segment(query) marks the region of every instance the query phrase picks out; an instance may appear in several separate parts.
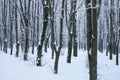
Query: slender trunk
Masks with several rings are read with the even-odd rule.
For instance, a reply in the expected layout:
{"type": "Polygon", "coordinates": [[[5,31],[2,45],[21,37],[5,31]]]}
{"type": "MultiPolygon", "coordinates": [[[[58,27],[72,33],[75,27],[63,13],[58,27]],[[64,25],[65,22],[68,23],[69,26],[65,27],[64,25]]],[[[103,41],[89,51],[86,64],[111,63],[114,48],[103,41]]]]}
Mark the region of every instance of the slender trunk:
{"type": "MultiPolygon", "coordinates": [[[[13,17],[14,13],[13,15],[14,7],[12,9],[10,0],[9,1],[9,12],[10,24],[10,49],[11,47],[10,55],[12,55],[13,49],[13,17]]],[[[14,5],[14,2],[13,3],[14,5]]]]}
{"type": "Polygon", "coordinates": [[[72,4],[73,8],[73,9],[72,13],[73,11],[72,17],[73,15],[72,19],[73,25],[72,23],[73,27],[73,56],[76,57],[77,57],[77,39],[76,26],[76,15],[77,11],[75,11],[76,9],[77,1],[75,0],[73,0],[72,4]]]}
{"type": "MultiPolygon", "coordinates": [[[[74,31],[74,33],[73,33],[73,30],[75,30],[76,29],[74,28],[76,25],[75,26],[76,22],[75,24],[76,20],[74,23],[75,18],[75,14],[76,12],[74,6],[73,2],[74,4],[74,0],[71,0],[71,4],[70,17],[68,29],[69,38],[68,43],[68,50],[67,63],[71,63],[71,57],[73,45],[74,47],[76,43],[74,45],[73,42],[73,35],[75,33],[76,32],[74,31]]],[[[75,34],[74,38],[76,36],[76,34],[75,34]]],[[[75,40],[76,39],[74,39],[74,40],[75,40]]]]}
{"type": "MultiPolygon", "coordinates": [[[[54,37],[54,25],[52,27],[52,31],[51,42],[52,54],[52,59],[54,59],[54,40],[55,42],[54,37]]],[[[54,23],[53,21],[52,24],[54,24],[54,23]]]]}
{"type": "MultiPolygon", "coordinates": [[[[109,57],[111,61],[112,59],[112,55],[113,51],[112,47],[113,49],[113,9],[111,8],[110,11],[110,39],[109,46],[110,50],[109,48],[110,52],[110,56],[109,57]]],[[[111,7],[112,7],[113,7],[114,1],[115,0],[111,0],[110,3],[111,7]]]]}
{"type": "MultiPolygon", "coordinates": [[[[119,46],[120,34],[120,28],[119,30],[120,27],[119,27],[117,27],[118,30],[117,35],[117,42],[116,46],[117,44],[116,49],[116,65],[119,65],[119,46]]],[[[118,8],[117,13],[117,18],[118,16],[117,20],[118,19],[118,23],[116,23],[120,26],[120,22],[119,21],[120,21],[119,16],[120,18],[120,10],[118,8]]],[[[120,8],[119,5],[120,0],[119,2],[119,0],[117,0],[117,7],[120,8]]]]}
{"type": "Polygon", "coordinates": [[[40,22],[39,18],[40,12],[39,13],[40,10],[39,9],[40,5],[39,0],[38,0],[37,13],[37,44],[38,46],[39,38],[39,29],[40,25],[39,27],[39,20],[40,22]]]}
{"type": "Polygon", "coordinates": [[[67,59],[67,63],[71,63],[71,59],[72,51],[72,34],[68,34],[70,35],[68,43],[68,54],[67,59]]]}
{"type": "Polygon", "coordinates": [[[108,52],[110,51],[109,48],[109,20],[107,14],[107,10],[105,14],[106,14],[106,21],[107,33],[106,46],[106,56],[108,56],[108,52]]]}
{"type": "Polygon", "coordinates": [[[116,45],[117,45],[116,48],[116,65],[119,65],[119,39],[118,42],[116,45]]]}
{"type": "Polygon", "coordinates": [[[25,13],[24,17],[25,27],[25,39],[26,37],[25,42],[25,49],[24,60],[27,60],[27,58],[29,47],[29,31],[30,17],[30,6],[31,0],[28,1],[28,10],[26,6],[27,5],[26,0],[25,0],[24,4],[25,3],[24,7],[25,5],[25,13]]]}
{"type": "Polygon", "coordinates": [[[58,52],[56,52],[56,54],[54,66],[54,74],[57,74],[58,72],[58,68],[59,56],[60,53],[58,52]]]}
{"type": "Polygon", "coordinates": [[[51,16],[51,49],[52,49],[52,59],[54,59],[54,41],[56,40],[54,39],[54,0],[52,0],[51,4],[52,3],[52,5],[50,4],[51,5],[50,8],[52,9],[50,10],[50,16],[51,16]],[[53,6],[52,6],[53,5],[53,6]]]}
{"type": "Polygon", "coordinates": [[[18,19],[17,15],[18,17],[17,12],[17,4],[15,2],[15,25],[16,37],[16,57],[20,56],[19,55],[19,44],[20,46],[18,39],[18,19]]]}
{"type": "Polygon", "coordinates": [[[63,43],[63,26],[64,12],[64,6],[65,0],[62,0],[62,8],[60,20],[60,35],[59,40],[60,38],[59,42],[59,46],[57,51],[55,44],[54,45],[56,55],[55,59],[54,68],[54,74],[57,74],[58,72],[58,66],[59,60],[61,49],[63,45],[62,41],[63,43]]]}
{"type": "MultiPolygon", "coordinates": [[[[0,49],[2,52],[2,36],[0,36],[0,49]]],[[[0,31],[2,32],[1,29],[0,31]]],[[[1,33],[0,32],[0,34],[1,34],[1,33]]]]}
{"type": "Polygon", "coordinates": [[[45,41],[45,52],[47,52],[48,44],[50,36],[50,35],[49,33],[45,41]]]}
{"type": "MultiPolygon", "coordinates": [[[[32,54],[34,54],[35,41],[35,27],[36,23],[35,25],[36,21],[36,2],[35,5],[35,11],[33,7],[33,14],[32,12],[33,20],[33,30],[32,34],[33,32],[32,39],[33,37],[32,46],[32,54]]],[[[34,3],[33,2],[33,4],[34,4],[34,3]]],[[[33,6],[34,8],[34,5],[33,6]]],[[[37,22],[37,24],[38,24],[38,23],[37,22]]],[[[38,35],[38,34],[37,33],[37,35],[38,35]]]]}
{"type": "MultiPolygon", "coordinates": [[[[23,9],[22,2],[23,1],[19,0],[20,4],[20,8],[22,16],[21,14],[20,17],[21,15],[20,24],[21,28],[20,26],[21,32],[21,50],[24,51],[25,49],[24,50],[25,44],[25,35],[23,27],[25,27],[23,19],[23,15],[24,11],[23,9]]],[[[20,13],[20,12],[19,11],[19,13],[20,13]]]]}
{"type": "Polygon", "coordinates": [[[4,31],[4,43],[3,50],[6,54],[7,52],[7,40],[8,42],[7,37],[7,27],[6,23],[7,17],[7,5],[5,4],[7,4],[6,0],[4,0],[3,8],[2,12],[3,10],[3,15],[2,13],[3,17],[3,21],[4,31]]]}
{"type": "Polygon", "coordinates": [[[47,52],[48,44],[48,39],[49,41],[48,37],[45,42],[45,50],[44,48],[45,52],[47,52]]]}
{"type": "Polygon", "coordinates": [[[41,62],[42,52],[43,44],[45,40],[45,36],[47,28],[48,22],[48,14],[49,10],[48,12],[49,8],[48,5],[49,1],[45,0],[43,0],[43,15],[44,19],[42,20],[44,20],[43,25],[43,31],[42,32],[40,44],[39,43],[37,50],[38,48],[37,55],[37,66],[41,66],[42,65],[41,62]],[[47,6],[47,7],[46,8],[46,6],[47,6]]]}

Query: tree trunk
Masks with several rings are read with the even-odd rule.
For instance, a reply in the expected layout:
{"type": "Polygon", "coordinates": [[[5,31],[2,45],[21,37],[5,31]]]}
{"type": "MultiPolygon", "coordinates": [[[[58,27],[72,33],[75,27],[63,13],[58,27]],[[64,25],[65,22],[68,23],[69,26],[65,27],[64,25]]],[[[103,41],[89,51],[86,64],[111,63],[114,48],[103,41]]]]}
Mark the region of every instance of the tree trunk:
{"type": "Polygon", "coordinates": [[[46,53],[47,51],[48,46],[48,42],[49,38],[48,37],[45,41],[45,46],[44,44],[45,49],[44,49],[46,53]]]}
{"type": "MultiPolygon", "coordinates": [[[[110,11],[110,39],[109,46],[110,50],[109,48],[110,52],[110,57],[109,57],[111,61],[112,59],[113,48],[112,50],[113,46],[113,9],[111,8],[110,11]]],[[[113,7],[114,1],[115,0],[111,0],[110,3],[111,7],[112,7],[113,7]]]]}
{"type": "Polygon", "coordinates": [[[54,66],[54,74],[57,74],[58,72],[58,68],[59,56],[60,53],[58,52],[56,52],[56,54],[54,66]]]}
{"type": "Polygon", "coordinates": [[[60,21],[60,35],[59,40],[60,38],[59,43],[58,51],[55,45],[54,43],[54,46],[56,55],[55,59],[54,68],[54,74],[57,74],[58,72],[58,64],[60,55],[61,49],[63,45],[62,41],[63,43],[63,26],[64,12],[64,6],[65,0],[62,0],[62,7],[60,21]]]}
{"type": "Polygon", "coordinates": [[[41,66],[42,65],[41,62],[42,52],[43,44],[45,40],[45,34],[47,29],[48,19],[49,8],[48,5],[49,1],[47,0],[43,0],[43,14],[44,20],[43,25],[43,29],[41,37],[41,39],[40,43],[37,48],[38,49],[37,54],[37,64],[36,62],[37,66],[41,66]],[[46,8],[46,6],[47,6],[47,7],[46,8]]]}
{"type": "MultiPolygon", "coordinates": [[[[23,27],[25,27],[23,19],[23,15],[24,11],[23,10],[22,2],[23,1],[19,0],[20,4],[20,8],[22,15],[19,16],[21,16],[20,23],[21,28],[20,26],[21,32],[21,50],[24,51],[25,49],[24,50],[25,44],[25,36],[23,27]]],[[[19,11],[19,13],[20,13],[20,12],[19,11]]]]}
{"type": "Polygon", "coordinates": [[[54,59],[54,40],[55,42],[54,35],[54,0],[51,0],[50,8],[51,10],[50,9],[51,22],[51,43],[52,55],[52,59],[54,59]]]}
{"type": "Polygon", "coordinates": [[[70,20],[74,23],[72,24],[73,26],[73,56],[76,57],[77,57],[77,39],[76,26],[76,12],[78,12],[74,10],[76,10],[77,1],[76,0],[72,0],[74,1],[71,1],[71,6],[73,6],[72,9],[73,7],[72,11],[73,9],[72,13],[73,12],[72,16],[72,20],[70,20]]]}
{"type": "Polygon", "coordinates": [[[116,48],[116,65],[119,65],[119,39],[118,42],[116,45],[117,45],[116,48]]]}
{"type": "MultiPolygon", "coordinates": [[[[71,58],[72,50],[73,46],[72,48],[73,45],[75,49],[77,47],[76,44],[76,40],[75,42],[76,38],[75,40],[76,36],[76,27],[75,29],[76,23],[75,16],[76,10],[75,12],[76,6],[75,7],[73,3],[77,3],[75,2],[77,1],[74,2],[74,0],[71,0],[71,4],[70,17],[68,29],[69,38],[68,43],[68,50],[67,63],[71,63],[71,58]],[[73,38],[74,40],[75,43],[73,43],[73,38]],[[74,33],[74,38],[73,36],[74,33]],[[74,31],[73,32],[73,30],[74,30],[74,31]]],[[[72,51],[75,52],[74,56],[77,56],[76,52],[77,54],[76,50],[72,51]]]]}
{"type": "MultiPolygon", "coordinates": [[[[2,36],[0,36],[0,49],[2,52],[2,36]]],[[[0,31],[2,32],[1,29],[0,31]]],[[[1,33],[0,32],[0,34],[1,34],[1,33]]]]}
{"type": "Polygon", "coordinates": [[[91,0],[87,0],[86,3],[86,8],[88,8],[86,12],[87,12],[87,48],[88,52],[89,66],[89,70],[90,80],[97,80],[97,11],[96,4],[96,0],[92,0],[92,4],[94,5],[89,5],[90,2],[91,4],[91,0]],[[91,7],[95,7],[96,8],[91,8],[91,7]]]}
{"type": "MultiPolygon", "coordinates": [[[[32,54],[34,54],[34,47],[35,47],[35,26],[37,25],[35,23],[36,23],[36,2],[35,2],[35,5],[33,5],[32,19],[33,19],[33,32],[32,33],[34,34],[32,35],[33,41],[32,41],[32,54]],[[34,6],[35,6],[35,9],[34,6]]],[[[37,24],[39,24],[39,22],[37,24]]],[[[33,3],[34,4],[34,3],[33,3]]],[[[38,35],[38,34],[37,34],[38,35]]]]}
{"type": "Polygon", "coordinates": [[[7,37],[7,27],[6,23],[7,17],[7,2],[8,1],[4,0],[3,8],[2,12],[3,10],[3,15],[2,13],[3,17],[3,21],[4,31],[4,43],[3,50],[6,54],[7,52],[7,40],[8,42],[7,37]]]}
{"type": "Polygon", "coordinates": [[[108,52],[110,51],[109,48],[109,20],[107,14],[107,10],[106,12],[106,21],[107,33],[106,46],[106,56],[108,56],[108,52]]]}
{"type": "MultiPolygon", "coordinates": [[[[14,6],[12,9],[10,0],[9,1],[9,12],[10,24],[10,49],[11,47],[10,55],[12,55],[13,49],[13,20],[14,16],[13,18],[14,13],[13,15],[14,10],[14,6]]],[[[14,5],[14,0],[13,3],[14,5]]]]}
{"type": "Polygon", "coordinates": [[[68,4],[67,0],[65,0],[65,19],[66,19],[66,25],[68,29],[68,53],[67,53],[68,55],[67,55],[67,63],[71,63],[71,54],[72,54],[72,44],[70,43],[70,41],[72,42],[72,38],[71,37],[72,37],[72,34],[70,34],[70,28],[69,28],[70,26],[69,25],[70,23],[68,23],[68,17],[67,18],[68,10],[67,10],[67,4],[68,4]],[[70,40],[71,39],[71,40],[70,40]]]}
{"type": "Polygon", "coordinates": [[[67,59],[67,63],[71,63],[71,59],[72,51],[72,34],[68,34],[71,36],[69,36],[68,47],[68,54],[67,59]]]}
{"type": "Polygon", "coordinates": [[[19,55],[19,46],[20,46],[18,38],[18,19],[17,15],[18,17],[17,12],[17,4],[15,2],[15,24],[16,36],[16,57],[20,56],[19,55]]]}
{"type": "MultiPolygon", "coordinates": [[[[40,28],[39,23],[40,19],[39,16],[37,16],[37,46],[39,42],[39,26],[40,28]]],[[[40,14],[39,10],[40,11],[39,9],[41,8],[39,8],[40,6],[40,1],[39,3],[40,0],[38,0],[37,13],[37,15],[41,15],[40,14]]]]}
{"type": "Polygon", "coordinates": [[[47,49],[49,44],[48,44],[51,32],[50,35],[49,33],[45,41],[45,52],[47,52],[47,49]]]}
{"type": "Polygon", "coordinates": [[[30,17],[30,6],[31,0],[28,1],[28,5],[26,2],[26,0],[25,0],[24,4],[25,3],[24,5],[25,9],[25,13],[23,19],[24,17],[25,27],[25,39],[26,37],[25,42],[25,50],[24,58],[25,62],[27,59],[29,47],[29,31],[30,17]],[[27,8],[28,8],[28,9],[27,10],[27,8]]]}

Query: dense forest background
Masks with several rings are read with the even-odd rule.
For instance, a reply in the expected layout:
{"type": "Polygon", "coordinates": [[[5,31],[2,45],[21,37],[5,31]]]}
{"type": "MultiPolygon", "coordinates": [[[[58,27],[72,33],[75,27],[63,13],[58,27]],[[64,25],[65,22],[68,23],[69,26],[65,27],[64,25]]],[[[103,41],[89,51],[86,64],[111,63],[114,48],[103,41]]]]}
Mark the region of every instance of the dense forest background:
{"type": "Polygon", "coordinates": [[[6,53],[8,53],[8,49],[10,49],[10,55],[16,54],[14,56],[19,57],[21,51],[24,53],[23,58],[26,62],[28,59],[28,53],[35,54],[36,54],[36,65],[38,66],[42,66],[42,55],[43,57],[42,51],[47,52],[47,48],[51,48],[52,52],[50,57],[52,58],[50,59],[55,59],[54,70],[54,74],[58,73],[58,66],[60,54],[62,50],[63,49],[67,49],[67,60],[66,58],[67,63],[71,63],[71,57],[77,57],[79,53],[78,54],[78,50],[84,50],[88,52],[88,56],[90,73],[90,80],[97,80],[97,53],[98,51],[103,52],[105,49],[106,53],[106,57],[107,55],[112,61],[112,56],[115,55],[116,57],[116,65],[120,64],[119,63],[119,51],[120,29],[120,1],[118,0],[0,0],[0,50],[6,53]],[[16,49],[16,51],[13,51],[14,45],[16,49]],[[37,51],[35,51],[35,47],[37,47],[37,51]]]}

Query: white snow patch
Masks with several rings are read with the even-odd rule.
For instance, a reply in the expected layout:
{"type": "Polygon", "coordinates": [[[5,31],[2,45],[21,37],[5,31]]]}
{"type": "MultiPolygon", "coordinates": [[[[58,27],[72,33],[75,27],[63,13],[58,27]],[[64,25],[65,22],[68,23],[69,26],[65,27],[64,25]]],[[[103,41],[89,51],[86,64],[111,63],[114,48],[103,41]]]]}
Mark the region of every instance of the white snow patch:
{"type": "MultiPolygon", "coordinates": [[[[15,58],[15,56],[10,56],[9,53],[7,54],[0,52],[0,72],[0,79],[3,80],[89,80],[89,70],[87,66],[86,68],[86,64],[88,64],[88,62],[86,62],[87,56],[87,51],[79,51],[78,54],[78,58],[72,57],[72,62],[71,64],[67,64],[66,62],[67,52],[67,48],[62,51],[64,51],[64,55],[62,56],[60,56],[59,65],[59,72],[58,74],[54,74],[54,60],[51,59],[51,51],[52,50],[48,49],[48,53],[44,53],[43,55],[42,62],[43,66],[41,67],[39,67],[35,66],[36,55],[37,54],[33,55],[30,53],[29,52],[28,61],[25,62],[23,59],[23,55],[19,55],[21,56],[19,58],[15,58]]],[[[103,53],[99,53],[98,51],[98,80],[116,80],[120,79],[120,75],[119,77],[120,71],[120,66],[116,66],[115,63],[115,56],[113,56],[113,60],[109,60],[108,57],[105,56],[105,52],[103,53]]]]}

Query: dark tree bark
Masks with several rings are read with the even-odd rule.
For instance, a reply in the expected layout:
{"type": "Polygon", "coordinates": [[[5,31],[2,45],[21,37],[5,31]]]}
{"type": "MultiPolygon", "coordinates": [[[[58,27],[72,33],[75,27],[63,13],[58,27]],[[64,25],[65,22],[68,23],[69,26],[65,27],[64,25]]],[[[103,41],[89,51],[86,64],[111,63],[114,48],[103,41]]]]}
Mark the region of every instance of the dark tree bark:
{"type": "MultiPolygon", "coordinates": [[[[110,11],[110,40],[109,44],[110,56],[110,60],[112,60],[112,56],[113,50],[112,52],[113,48],[112,50],[113,44],[112,45],[113,39],[113,9],[111,8],[110,11]]],[[[114,1],[115,0],[111,0],[110,3],[111,7],[112,7],[113,7],[114,1]]]]}
{"type": "MultiPolygon", "coordinates": [[[[25,34],[26,35],[22,34],[22,38],[24,35],[25,39],[25,47],[24,52],[24,57],[23,58],[26,62],[28,53],[29,45],[29,31],[30,17],[30,8],[31,0],[28,0],[28,2],[25,0],[24,1],[24,6],[23,8],[23,4],[21,0],[19,0],[20,4],[20,9],[18,5],[15,6],[17,7],[20,14],[21,22],[24,28],[20,29],[22,30],[23,33],[24,31],[25,30],[25,34]],[[23,30],[21,29],[25,29],[23,30]]],[[[17,4],[16,0],[15,3],[17,4]]],[[[23,46],[24,44],[22,45],[20,46],[23,46]]],[[[24,39],[24,38],[23,37],[23,39],[24,39]]]]}
{"type": "MultiPolygon", "coordinates": [[[[25,37],[24,39],[25,36],[23,27],[26,27],[24,25],[23,16],[22,16],[24,12],[22,4],[22,2],[23,1],[19,0],[20,4],[20,8],[21,12],[20,17],[21,15],[20,24],[21,28],[20,26],[21,32],[21,47],[22,51],[26,50],[24,49],[25,43],[25,37]]],[[[19,12],[20,14],[20,11],[19,12]]]]}
{"type": "Polygon", "coordinates": [[[29,47],[29,27],[30,13],[30,8],[31,0],[28,0],[28,5],[26,2],[26,0],[25,0],[24,4],[25,10],[25,14],[22,16],[24,16],[23,19],[24,17],[25,27],[25,39],[26,37],[25,42],[25,50],[24,53],[25,51],[24,56],[24,60],[27,60],[27,58],[29,47]]]}
{"type": "Polygon", "coordinates": [[[4,0],[2,11],[2,16],[4,29],[4,43],[3,50],[6,54],[7,52],[7,40],[8,42],[7,37],[7,27],[6,23],[7,19],[7,2],[8,1],[4,0]]]}
{"type": "Polygon", "coordinates": [[[17,14],[18,10],[17,12],[18,8],[17,10],[17,4],[15,2],[15,25],[16,37],[16,57],[20,56],[19,55],[19,46],[20,46],[18,38],[18,16],[17,18],[18,15],[17,14]]]}
{"type": "Polygon", "coordinates": [[[109,48],[109,19],[107,15],[107,10],[105,14],[106,14],[106,21],[107,29],[107,33],[106,46],[106,56],[108,56],[108,52],[110,51],[109,48]]]}
{"type": "Polygon", "coordinates": [[[48,8],[49,2],[48,0],[42,0],[43,6],[43,17],[44,17],[43,21],[44,19],[43,24],[43,29],[41,37],[41,39],[40,43],[37,48],[37,64],[36,62],[37,66],[42,66],[41,62],[42,52],[43,44],[45,40],[45,34],[47,29],[48,21],[49,7],[48,8]]]}
{"type": "Polygon", "coordinates": [[[47,52],[47,50],[49,43],[48,45],[50,36],[51,33],[47,35],[45,42],[45,52],[47,52]]]}
{"type": "MultiPolygon", "coordinates": [[[[3,40],[3,35],[0,35],[0,49],[2,52],[3,40]]],[[[3,34],[3,26],[0,26],[0,34],[3,34]]],[[[3,5],[3,2],[0,3],[3,5]]]]}
{"type": "Polygon", "coordinates": [[[119,65],[119,41],[118,39],[116,46],[116,65],[119,65]]]}
{"type": "Polygon", "coordinates": [[[74,4],[76,4],[76,1],[75,0],[71,0],[71,6],[70,17],[68,29],[69,36],[68,45],[68,50],[67,63],[71,63],[71,60],[72,48],[74,48],[73,53],[74,56],[77,56],[77,41],[76,36],[77,38],[76,33],[76,18],[75,20],[76,9],[75,11],[76,7],[74,4]],[[74,40],[74,44],[73,42],[74,40]]]}
{"type": "MultiPolygon", "coordinates": [[[[21,50],[24,51],[25,41],[25,37],[24,39],[25,35],[23,29],[21,28],[21,50]]],[[[21,26],[22,26],[22,19],[20,25],[21,26]]]]}
{"type": "Polygon", "coordinates": [[[47,37],[45,41],[45,46],[44,44],[45,47],[44,51],[47,52],[48,44],[49,38],[47,37]]]}
{"type": "MultiPolygon", "coordinates": [[[[72,53],[73,41],[73,27],[75,27],[74,23],[76,22],[73,21],[75,17],[75,13],[77,13],[73,10],[75,10],[73,3],[74,3],[74,0],[72,0],[71,3],[71,7],[70,16],[69,25],[67,26],[68,28],[68,35],[69,33],[68,37],[69,35],[68,42],[68,50],[67,63],[71,63],[71,57],[72,53]]],[[[67,4],[66,3],[66,5],[67,5],[67,4]]],[[[67,15],[66,14],[66,16],[67,16],[67,15]]]]}
{"type": "Polygon", "coordinates": [[[97,80],[97,16],[98,18],[97,14],[96,1],[97,0],[92,0],[92,6],[91,4],[90,6],[91,0],[86,0],[86,6],[87,10],[86,8],[87,16],[87,49],[88,53],[89,65],[89,70],[90,80],[97,80]],[[93,7],[95,8],[92,8],[93,7]]]}
{"type": "Polygon", "coordinates": [[[51,43],[52,55],[52,59],[54,59],[54,40],[55,42],[54,35],[54,0],[51,0],[50,8],[50,12],[51,20],[50,18],[51,22],[50,26],[51,24],[51,43]]]}
{"type": "MultiPolygon", "coordinates": [[[[0,49],[2,52],[2,35],[0,35],[0,49]]],[[[0,30],[2,33],[1,29],[0,30]]],[[[1,34],[1,33],[0,32],[0,34],[1,34]]]]}
{"type": "Polygon", "coordinates": [[[65,0],[62,0],[62,8],[60,20],[60,38],[58,50],[57,49],[54,43],[55,52],[56,56],[55,57],[54,70],[54,74],[57,74],[58,72],[58,64],[61,50],[63,43],[62,44],[63,40],[63,26],[64,12],[64,6],[65,0]]]}
{"type": "Polygon", "coordinates": [[[40,7],[39,9],[40,5],[40,1],[39,3],[40,0],[38,0],[37,13],[38,17],[37,15],[37,44],[38,46],[39,38],[39,28],[40,24],[39,26],[40,17],[39,19],[40,11],[40,7]]]}
{"type": "Polygon", "coordinates": [[[57,74],[58,72],[58,64],[60,55],[60,51],[59,50],[57,51],[55,47],[55,52],[56,56],[55,57],[54,70],[54,74],[57,74]]]}
{"type": "Polygon", "coordinates": [[[71,59],[72,51],[72,34],[69,34],[68,47],[68,52],[67,59],[67,63],[71,63],[71,59]]]}
{"type": "MultiPolygon", "coordinates": [[[[110,49],[109,46],[109,42],[110,34],[109,36],[110,32],[109,27],[110,26],[109,21],[109,17],[108,13],[109,15],[109,10],[106,10],[105,13],[105,18],[106,24],[105,22],[106,28],[106,45],[105,43],[106,47],[106,55],[107,57],[110,50],[108,49],[110,49]]],[[[107,7],[109,6],[109,1],[107,0],[104,2],[104,6],[107,7]]]]}
{"type": "MultiPolygon", "coordinates": [[[[9,16],[10,20],[9,18],[10,22],[9,20],[10,24],[10,49],[11,47],[10,55],[12,55],[13,51],[13,20],[14,16],[13,18],[14,12],[13,14],[14,10],[14,5],[13,6],[12,8],[11,1],[9,0],[9,16]]],[[[14,0],[13,1],[12,3],[14,4],[14,1],[14,0]]]]}
{"type": "Polygon", "coordinates": [[[73,9],[72,13],[73,11],[72,18],[72,20],[70,20],[74,23],[72,24],[73,26],[73,56],[76,57],[77,57],[77,38],[76,27],[76,11],[77,13],[76,8],[77,2],[78,1],[74,0],[72,1],[71,2],[71,6],[74,6],[72,7],[73,9]],[[74,10],[75,12],[73,12],[74,10]]]}
{"type": "MultiPolygon", "coordinates": [[[[120,27],[118,27],[117,26],[118,31],[117,32],[117,36],[116,49],[116,65],[119,65],[119,46],[120,34],[120,27]]],[[[118,25],[120,26],[120,18],[119,20],[120,14],[120,10],[118,9],[117,11],[118,15],[117,13],[118,19],[118,25]]],[[[120,1],[118,0],[117,1],[117,7],[120,8],[119,3],[120,5],[120,1]]]]}
{"type": "MultiPolygon", "coordinates": [[[[33,7],[32,17],[33,23],[33,30],[32,34],[33,32],[32,39],[33,37],[32,42],[32,54],[34,54],[35,41],[35,28],[36,24],[35,25],[36,21],[36,3],[35,1],[35,5],[31,6],[33,7]]],[[[40,22],[37,23],[38,25],[39,23],[40,22]]],[[[34,3],[33,2],[33,4],[34,4],[34,3]]],[[[39,7],[39,6],[38,5],[38,7],[39,7]]],[[[37,25],[37,27],[38,27],[38,26],[37,25]]],[[[38,35],[38,34],[37,33],[37,35],[38,35]]]]}

